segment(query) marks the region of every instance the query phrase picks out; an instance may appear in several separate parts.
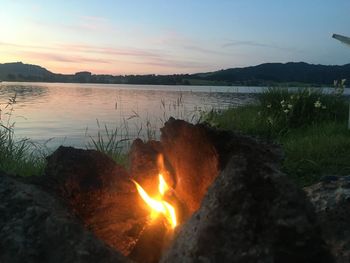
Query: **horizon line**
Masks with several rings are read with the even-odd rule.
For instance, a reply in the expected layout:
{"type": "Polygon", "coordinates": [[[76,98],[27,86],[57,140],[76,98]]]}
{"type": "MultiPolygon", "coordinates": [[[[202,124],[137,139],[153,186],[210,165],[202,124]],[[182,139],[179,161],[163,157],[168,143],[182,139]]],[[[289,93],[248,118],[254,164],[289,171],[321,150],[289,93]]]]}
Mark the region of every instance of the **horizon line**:
{"type": "Polygon", "coordinates": [[[236,69],[240,69],[245,68],[254,67],[266,64],[286,64],[293,63],[295,64],[300,63],[304,63],[309,65],[324,66],[344,66],[350,64],[350,61],[349,63],[341,64],[321,64],[311,63],[303,61],[299,61],[277,62],[265,62],[253,65],[247,66],[241,66],[218,69],[211,71],[202,72],[190,73],[172,73],[168,74],[150,73],[146,73],[138,74],[134,73],[128,74],[117,74],[99,73],[95,73],[91,71],[85,70],[75,71],[77,72],[71,73],[59,73],[51,71],[51,70],[44,66],[38,64],[26,63],[22,61],[16,61],[14,62],[4,62],[0,63],[0,65],[9,64],[21,64],[26,65],[37,66],[42,68],[48,71],[53,74],[68,75],[74,75],[78,73],[89,73],[92,75],[100,75],[119,76],[142,75],[146,76],[149,75],[161,76],[178,75],[187,75],[202,74],[221,71],[223,70],[236,69]]]}

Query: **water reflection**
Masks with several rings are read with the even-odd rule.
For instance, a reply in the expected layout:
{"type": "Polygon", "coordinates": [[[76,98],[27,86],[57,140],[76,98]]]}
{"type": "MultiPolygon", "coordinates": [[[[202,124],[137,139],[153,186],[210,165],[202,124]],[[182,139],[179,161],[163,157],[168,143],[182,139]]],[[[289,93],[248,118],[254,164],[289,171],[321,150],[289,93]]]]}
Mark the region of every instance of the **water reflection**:
{"type": "Polygon", "coordinates": [[[10,84],[6,85],[2,84],[0,87],[0,96],[1,98],[12,97],[16,95],[17,99],[17,100],[24,101],[32,101],[43,96],[46,96],[48,92],[48,87],[42,86],[35,86],[29,85],[27,86],[22,84],[18,85],[12,85],[10,84]]]}
{"type": "Polygon", "coordinates": [[[195,121],[200,117],[201,112],[213,109],[220,109],[249,103],[255,100],[254,94],[265,89],[260,87],[214,87],[192,86],[168,86],[132,85],[79,84],[47,83],[0,83],[0,104],[4,105],[12,95],[17,94],[17,102],[14,109],[13,117],[16,122],[15,130],[18,137],[27,137],[39,142],[44,142],[54,137],[49,143],[49,147],[54,148],[61,144],[79,147],[84,147],[90,139],[88,135],[94,136],[106,125],[111,129],[117,128],[120,135],[132,138],[137,136],[146,137],[150,135],[159,136],[159,129],[170,116],[195,121]],[[100,128],[96,125],[99,120],[100,128]]]}

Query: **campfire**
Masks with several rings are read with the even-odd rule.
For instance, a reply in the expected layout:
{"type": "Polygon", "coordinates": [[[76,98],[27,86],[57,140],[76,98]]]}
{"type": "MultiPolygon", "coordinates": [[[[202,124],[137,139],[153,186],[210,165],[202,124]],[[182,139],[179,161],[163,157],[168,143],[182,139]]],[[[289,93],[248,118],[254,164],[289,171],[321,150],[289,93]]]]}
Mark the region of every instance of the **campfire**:
{"type": "Polygon", "coordinates": [[[159,172],[158,176],[159,180],[158,185],[158,193],[152,197],[143,189],[141,185],[134,180],[132,180],[135,184],[139,194],[145,202],[149,207],[151,211],[150,214],[150,218],[153,219],[157,218],[160,214],[163,215],[166,220],[167,226],[173,230],[177,225],[177,217],[175,207],[166,201],[168,197],[170,199],[173,195],[173,189],[171,189],[166,182],[163,175],[166,171],[164,165],[163,156],[159,154],[158,159],[158,164],[159,172]]]}
{"type": "Polygon", "coordinates": [[[130,154],[131,165],[130,170],[130,177],[139,197],[137,204],[140,209],[147,211],[146,219],[141,232],[131,252],[127,255],[132,259],[139,262],[157,262],[163,251],[167,249],[176,234],[178,228],[198,209],[207,189],[218,174],[218,160],[216,150],[203,130],[199,128],[191,130],[191,146],[182,135],[190,133],[178,130],[189,128],[181,126],[163,128],[161,142],[150,141],[146,142],[139,140],[134,141],[130,154]]]}
{"type": "MultiPolygon", "coordinates": [[[[69,210],[80,221],[80,226],[95,237],[96,247],[86,249],[96,256],[95,261],[91,258],[89,262],[99,262],[101,255],[115,255],[121,262],[156,263],[198,262],[199,257],[208,262],[273,262],[272,258],[277,262],[310,262],[309,258],[328,259],[313,215],[303,193],[287,181],[275,167],[279,157],[272,146],[266,146],[246,137],[227,132],[217,131],[201,125],[194,125],[178,120],[170,119],[162,129],[160,141],[143,141],[136,138],[130,149],[128,170],[121,166],[105,155],[95,151],[61,147],[47,159],[48,163],[40,185],[63,200],[69,210]]],[[[80,249],[70,251],[77,259],[83,255],[80,249]]],[[[53,231],[54,235],[64,235],[67,231],[53,231]]],[[[60,212],[59,216],[68,214],[60,212]]]]}

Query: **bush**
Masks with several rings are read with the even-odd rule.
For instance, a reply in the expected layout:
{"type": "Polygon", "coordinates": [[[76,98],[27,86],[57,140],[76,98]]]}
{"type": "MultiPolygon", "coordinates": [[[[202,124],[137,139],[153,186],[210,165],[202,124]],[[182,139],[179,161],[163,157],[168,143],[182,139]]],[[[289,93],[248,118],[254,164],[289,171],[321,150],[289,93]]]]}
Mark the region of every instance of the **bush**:
{"type": "Polygon", "coordinates": [[[271,133],[276,134],[282,134],[291,129],[313,124],[317,124],[326,121],[343,121],[347,119],[348,110],[348,105],[344,98],[338,95],[340,93],[325,94],[321,91],[308,88],[300,89],[294,92],[287,90],[289,89],[273,88],[270,88],[258,97],[260,104],[260,116],[262,119],[270,128],[271,133]]]}

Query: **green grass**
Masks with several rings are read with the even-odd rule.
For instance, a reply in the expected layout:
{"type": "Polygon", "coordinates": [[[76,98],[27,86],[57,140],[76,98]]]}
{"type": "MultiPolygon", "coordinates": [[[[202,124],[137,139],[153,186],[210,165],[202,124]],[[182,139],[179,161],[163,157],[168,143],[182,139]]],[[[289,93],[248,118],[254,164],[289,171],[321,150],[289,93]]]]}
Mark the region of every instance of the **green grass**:
{"type": "Polygon", "coordinates": [[[344,100],[337,96],[324,94],[316,92],[310,94],[307,90],[300,90],[294,95],[286,90],[278,89],[273,89],[259,96],[258,104],[234,108],[219,112],[212,111],[205,116],[206,121],[215,126],[225,129],[234,130],[246,134],[273,141],[279,143],[285,152],[285,159],[282,164],[282,170],[299,184],[305,186],[316,182],[324,175],[350,175],[350,130],[347,129],[348,105],[344,100]],[[296,96],[298,93],[301,99],[297,102],[294,101],[293,108],[297,110],[291,113],[295,116],[287,116],[283,111],[284,107],[280,104],[282,100],[287,100],[291,95],[296,96]],[[318,100],[327,107],[323,110],[330,112],[319,112],[320,108],[316,108],[314,104],[318,100]],[[266,107],[266,105],[271,105],[271,107],[266,107]]]}
{"type": "Polygon", "coordinates": [[[301,185],[309,185],[319,180],[324,175],[350,175],[350,130],[347,130],[347,122],[323,122],[323,123],[312,125],[304,128],[292,130],[276,140],[283,146],[286,158],[283,163],[283,170],[301,185]]]}
{"type": "Polygon", "coordinates": [[[258,112],[259,112],[260,107],[256,105],[247,105],[247,106],[235,108],[230,108],[226,110],[222,111],[212,111],[205,114],[204,120],[214,126],[220,127],[224,129],[240,131],[244,133],[255,135],[264,135],[268,133],[268,127],[262,122],[258,112]]]}
{"type": "Polygon", "coordinates": [[[87,149],[93,149],[104,153],[110,157],[117,163],[126,167],[128,164],[128,156],[125,150],[129,148],[130,144],[130,140],[128,135],[127,124],[124,125],[124,129],[120,128],[118,129],[117,127],[113,129],[108,128],[105,124],[102,130],[99,121],[97,121],[97,125],[99,129],[97,135],[93,136],[89,135],[90,139],[87,145],[87,149]]]}
{"type": "Polygon", "coordinates": [[[17,140],[14,137],[12,130],[8,130],[3,127],[0,130],[0,170],[4,171],[10,174],[17,175],[27,176],[38,175],[42,174],[46,163],[44,155],[46,155],[41,147],[40,148],[27,139],[17,140]]]}
{"type": "Polygon", "coordinates": [[[8,99],[8,103],[0,104],[0,170],[15,175],[29,176],[42,174],[46,163],[45,159],[46,151],[45,146],[40,146],[27,139],[16,139],[14,132],[14,122],[11,121],[12,114],[14,110],[14,106],[16,103],[16,95],[8,99]]]}

